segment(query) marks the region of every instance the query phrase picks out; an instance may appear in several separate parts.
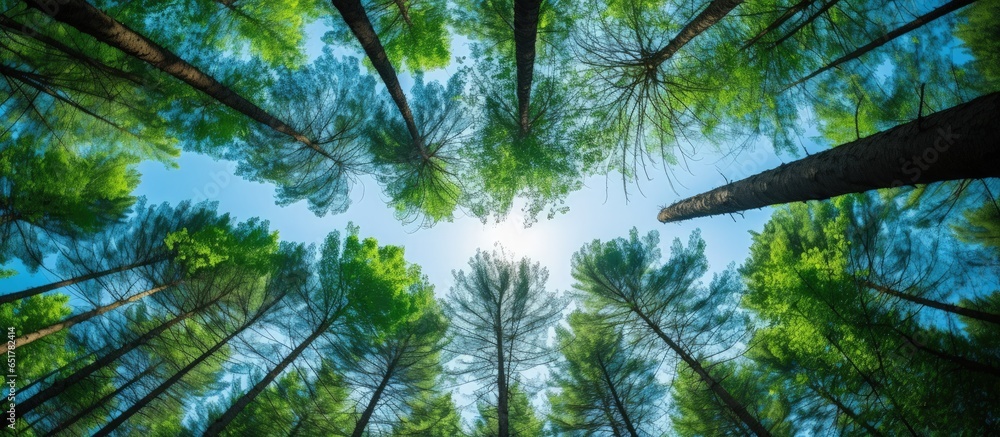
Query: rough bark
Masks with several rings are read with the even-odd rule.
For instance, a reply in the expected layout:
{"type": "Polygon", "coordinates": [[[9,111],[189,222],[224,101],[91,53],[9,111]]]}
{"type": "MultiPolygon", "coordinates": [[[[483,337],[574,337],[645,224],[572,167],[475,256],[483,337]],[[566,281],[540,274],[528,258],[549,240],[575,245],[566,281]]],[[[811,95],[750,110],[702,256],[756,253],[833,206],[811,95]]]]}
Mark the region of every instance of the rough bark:
{"type": "Polygon", "coordinates": [[[93,437],[102,437],[108,435],[115,429],[146,406],[189,373],[213,355],[231,340],[255,324],[275,305],[282,299],[278,298],[269,302],[255,312],[253,317],[247,320],[238,328],[217,342],[210,348],[148,393],[140,400],[133,403],[131,407],[120,414],[95,433],[93,437]]]}
{"type": "Polygon", "coordinates": [[[323,323],[301,343],[287,356],[246,393],[242,396],[208,427],[203,436],[217,436],[230,423],[272,382],[293,362],[304,352],[309,345],[327,331],[336,318],[331,318],[323,323]]]}
{"type": "Polygon", "coordinates": [[[514,34],[517,88],[516,89],[520,127],[522,134],[530,131],[530,120],[529,116],[530,96],[536,52],[536,46],[541,0],[514,0],[513,28],[514,34]]]}
{"type": "Polygon", "coordinates": [[[428,156],[411,110],[400,84],[396,73],[378,37],[360,0],[332,0],[332,4],[340,13],[343,19],[357,39],[382,80],[402,117],[413,142],[419,154],[426,159],[428,156]]]}
{"type": "Polygon", "coordinates": [[[949,13],[975,2],[977,0],[954,0],[939,7],[928,13],[917,18],[903,26],[896,29],[842,57],[830,63],[799,80],[785,88],[786,90],[797,85],[801,84],[818,75],[851,60],[856,59],[865,54],[885,44],[894,39],[926,24],[949,13]]]}
{"type": "Polygon", "coordinates": [[[83,0],[23,0],[31,7],[36,8],[56,20],[69,25],[84,33],[89,34],[101,42],[116,48],[129,55],[139,59],[180,80],[231,108],[265,125],[278,132],[286,135],[331,159],[333,158],[314,142],[281,120],[241,96],[215,79],[161,46],[129,28],[83,0]]]}
{"type": "Polygon", "coordinates": [[[708,387],[739,419],[751,432],[760,437],[771,435],[769,431],[751,414],[741,402],[733,397],[701,364],[698,360],[693,357],[683,348],[661,330],[659,326],[655,323],[645,314],[633,305],[632,311],[675,353],[680,357],[682,361],[690,367],[708,387]]]}
{"type": "Polygon", "coordinates": [[[835,196],[909,184],[925,184],[939,181],[993,177],[1000,176],[1000,150],[996,140],[1000,135],[1000,93],[993,93],[923,118],[778,167],[747,178],[677,202],[660,211],[658,221],[665,223],[707,216],[731,213],[778,204],[802,201],[827,199],[835,196]]]}
{"type": "Polygon", "coordinates": [[[944,303],[916,296],[906,293],[884,286],[873,283],[869,281],[861,281],[861,285],[875,290],[881,293],[899,298],[928,307],[937,309],[958,315],[1000,325],[1000,315],[967,308],[951,304],[944,303]]]}
{"type": "MultiPolygon", "coordinates": [[[[27,345],[35,341],[68,328],[115,309],[127,304],[141,299],[178,284],[176,282],[160,286],[144,291],[128,298],[119,300],[107,305],[99,307],[69,318],[65,320],[46,327],[34,332],[23,335],[15,339],[15,343],[19,346],[27,345]]],[[[4,352],[8,351],[10,346],[4,346],[4,352]]]]}
{"type": "Polygon", "coordinates": [[[159,257],[150,260],[134,263],[76,277],[44,285],[34,287],[21,291],[0,296],[0,304],[6,303],[43,293],[89,280],[146,266],[148,266],[167,259],[167,257],[159,257]]]}
{"type": "Polygon", "coordinates": [[[743,2],[743,0],[713,0],[702,12],[684,26],[672,40],[665,46],[650,56],[649,60],[652,65],[659,65],[672,57],[685,45],[698,35],[725,17],[730,11],[743,2]]]}
{"type": "Polygon", "coordinates": [[[785,12],[773,21],[766,27],[757,33],[742,46],[740,50],[745,50],[757,42],[766,35],[776,30],[796,14],[811,5],[816,0],[801,0],[796,4],[785,10],[785,12]]]}

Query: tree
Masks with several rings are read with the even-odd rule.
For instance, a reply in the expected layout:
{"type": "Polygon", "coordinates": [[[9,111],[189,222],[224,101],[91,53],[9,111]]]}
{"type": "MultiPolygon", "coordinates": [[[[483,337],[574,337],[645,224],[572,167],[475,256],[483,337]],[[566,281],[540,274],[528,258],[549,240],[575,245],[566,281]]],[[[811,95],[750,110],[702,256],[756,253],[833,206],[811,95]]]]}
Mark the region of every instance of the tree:
{"type": "Polygon", "coordinates": [[[461,426],[461,418],[450,393],[435,394],[431,392],[423,392],[419,397],[409,403],[410,413],[392,428],[392,435],[401,437],[410,436],[443,437],[452,437],[464,435],[461,426]]]}
{"type": "Polygon", "coordinates": [[[830,198],[839,195],[876,189],[949,180],[996,177],[1000,157],[991,143],[997,128],[990,121],[1000,110],[1000,94],[994,93],[877,134],[778,167],[690,198],[684,199],[662,209],[657,218],[664,223],[711,215],[730,213],[777,204],[830,198]]]}
{"type": "Polygon", "coordinates": [[[297,317],[293,318],[296,330],[307,334],[305,338],[294,343],[295,347],[247,392],[243,394],[206,428],[205,435],[218,435],[286,369],[314,343],[331,333],[334,323],[340,322],[350,327],[360,323],[369,323],[377,329],[391,332],[402,321],[407,319],[415,309],[410,301],[404,298],[406,291],[415,280],[414,271],[404,260],[402,249],[394,246],[380,247],[375,239],[369,238],[362,240],[357,235],[357,228],[351,228],[342,242],[339,231],[329,234],[324,242],[321,258],[316,268],[318,276],[295,291],[293,310],[297,317]]]}
{"type": "Polygon", "coordinates": [[[571,331],[561,327],[557,328],[558,346],[565,360],[559,363],[553,376],[554,386],[558,391],[548,394],[553,412],[552,422],[555,428],[563,432],[591,435],[603,434],[638,437],[643,429],[642,435],[653,435],[654,423],[659,415],[657,404],[666,396],[666,390],[656,379],[657,362],[638,355],[638,351],[629,347],[621,333],[595,315],[577,310],[570,314],[568,320],[571,331]]]}
{"type": "Polygon", "coordinates": [[[556,323],[565,304],[562,300],[544,289],[547,271],[526,258],[515,261],[502,251],[486,252],[478,251],[469,261],[470,272],[460,271],[454,273],[455,283],[447,297],[446,316],[451,320],[455,339],[453,349],[458,356],[456,364],[460,372],[495,383],[479,388],[480,393],[496,391],[496,423],[497,429],[490,433],[505,437],[514,433],[511,401],[512,388],[520,379],[519,372],[544,363],[548,360],[551,353],[545,345],[544,339],[550,326],[556,323]]]}
{"type": "Polygon", "coordinates": [[[715,373],[703,360],[724,350],[740,335],[741,323],[730,301],[741,285],[731,269],[715,277],[707,289],[696,282],[707,270],[703,241],[699,232],[693,233],[686,248],[676,239],[671,249],[671,258],[661,266],[656,265],[659,260],[658,235],[655,231],[640,240],[637,230],[633,228],[628,239],[619,238],[606,243],[595,240],[573,255],[573,277],[579,282],[573,286],[587,295],[586,305],[611,323],[627,326],[636,331],[639,338],[656,338],[708,387],[745,426],[745,430],[761,436],[770,435],[769,428],[750,412],[747,406],[732,395],[722,382],[726,378],[715,373]]]}
{"type": "MultiPolygon", "coordinates": [[[[399,66],[400,71],[418,73],[445,67],[450,63],[450,35],[446,27],[450,13],[449,8],[440,0],[376,0],[363,2],[362,6],[369,15],[373,28],[381,41],[390,64],[399,66]]],[[[348,29],[335,25],[334,29],[323,36],[324,40],[346,43],[355,39],[348,29]]]]}
{"type": "MultiPolygon", "coordinates": [[[[536,411],[524,389],[520,385],[514,384],[509,391],[509,431],[511,436],[540,437],[544,435],[545,422],[536,411]]],[[[477,437],[492,437],[506,435],[499,433],[501,416],[497,407],[484,402],[476,404],[480,416],[476,421],[472,436],[477,437]]]]}

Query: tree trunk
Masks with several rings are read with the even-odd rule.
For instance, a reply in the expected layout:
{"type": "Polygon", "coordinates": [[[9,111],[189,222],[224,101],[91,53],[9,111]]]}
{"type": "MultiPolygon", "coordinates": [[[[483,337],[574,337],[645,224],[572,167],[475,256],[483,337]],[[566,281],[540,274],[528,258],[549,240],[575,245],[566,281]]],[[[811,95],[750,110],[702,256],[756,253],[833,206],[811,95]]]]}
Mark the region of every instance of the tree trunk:
{"type": "Polygon", "coordinates": [[[832,0],[825,4],[818,10],[805,19],[784,35],[770,45],[768,49],[772,50],[794,35],[804,27],[812,22],[821,15],[826,12],[839,2],[839,0],[832,0]]]}
{"type": "Polygon", "coordinates": [[[876,284],[863,279],[860,283],[865,287],[871,288],[884,294],[900,298],[921,305],[937,309],[958,315],[986,322],[1000,325],[1000,315],[976,310],[923,298],[906,293],[884,286],[876,284]]]}
{"type": "Polygon", "coordinates": [[[136,382],[154,371],[159,366],[158,365],[152,365],[123,384],[111,393],[104,396],[92,404],[61,423],[47,433],[46,436],[54,436],[61,432],[67,431],[69,427],[81,419],[87,416],[100,407],[118,395],[136,382]]]}
{"type": "Polygon", "coordinates": [[[408,10],[408,8],[403,0],[394,0],[394,4],[396,5],[400,12],[402,18],[408,27],[412,28],[413,24],[410,16],[408,10]]]}
{"type": "Polygon", "coordinates": [[[993,93],[923,118],[781,166],[678,202],[660,211],[658,220],[664,223],[706,216],[730,213],[777,204],[801,201],[826,199],[840,195],[909,184],[922,184],[949,180],[1000,177],[1000,148],[995,140],[1000,136],[1000,93],[993,93]]]}
{"type": "Polygon", "coordinates": [[[730,11],[743,2],[743,0],[712,0],[705,10],[685,25],[673,39],[665,46],[651,55],[648,61],[653,65],[658,66],[676,54],[680,49],[698,35],[725,17],[730,11]]]}
{"type": "Polygon", "coordinates": [[[857,58],[885,44],[894,39],[926,24],[949,13],[975,2],[977,0],[953,0],[928,13],[917,18],[903,26],[896,29],[842,57],[828,64],[785,88],[785,90],[803,83],[816,76],[841,64],[857,58]]]}
{"type": "Polygon", "coordinates": [[[754,434],[760,437],[772,435],[755,417],[753,417],[742,403],[736,399],[717,381],[704,368],[699,361],[687,353],[680,345],[675,342],[644,314],[638,308],[633,306],[632,310],[654,333],[690,367],[708,387],[754,434]]]}
{"type": "Polygon", "coordinates": [[[43,382],[50,377],[60,373],[64,370],[72,368],[85,360],[90,358],[106,348],[101,348],[81,356],[75,357],[73,360],[66,364],[50,371],[34,380],[30,383],[22,387],[18,388],[18,392],[26,393],[33,387],[38,384],[43,382]]]}
{"type": "Polygon", "coordinates": [[[401,356],[402,350],[407,346],[404,344],[395,355],[387,367],[386,371],[368,403],[362,415],[356,424],[351,437],[361,437],[364,432],[377,404],[395,371],[396,367],[401,356]]]}
{"type": "Polygon", "coordinates": [[[33,31],[28,31],[29,26],[12,19],[4,15],[0,15],[0,27],[4,28],[23,37],[33,39],[43,44],[53,48],[65,54],[70,58],[80,62],[90,67],[118,78],[126,80],[140,86],[144,86],[145,82],[139,75],[129,72],[107,65],[102,61],[85,54],[69,46],[40,33],[33,31]]]}
{"type": "Polygon", "coordinates": [[[365,10],[359,0],[332,0],[332,4],[340,13],[343,19],[362,46],[365,53],[378,73],[403,118],[414,145],[421,157],[425,159],[429,157],[425,148],[413,115],[400,84],[396,73],[377,35],[374,30],[365,10]]]}
{"type": "Polygon", "coordinates": [[[50,386],[42,390],[18,405],[18,412],[24,415],[45,402],[60,394],[68,388],[86,378],[99,369],[112,363],[134,349],[146,343],[171,327],[216,303],[220,297],[191,311],[181,314],[149,331],[141,336],[125,344],[87,366],[83,367],[64,379],[55,382],[50,386]]]}
{"type": "Polygon", "coordinates": [[[83,0],[60,0],[56,2],[49,0],[23,0],[31,7],[35,8],[54,19],[69,25],[84,33],[91,35],[101,42],[116,48],[129,55],[135,57],[180,80],[231,108],[265,125],[278,132],[286,135],[316,151],[329,159],[333,159],[328,153],[307,137],[266,111],[247,100],[213,78],[166,49],[122,24],[83,0]]]}
{"type": "Polygon", "coordinates": [[[503,342],[502,325],[497,317],[495,330],[497,345],[497,362],[498,366],[497,371],[498,404],[497,408],[498,418],[498,437],[509,437],[509,389],[505,369],[505,360],[503,342]]]}
{"type": "Polygon", "coordinates": [[[996,377],[1000,377],[1000,368],[999,368],[963,357],[945,352],[929,347],[902,331],[894,328],[898,335],[899,335],[911,345],[917,349],[940,359],[954,364],[966,371],[986,374],[996,377]]]}
{"type": "MultiPolygon", "coordinates": [[[[612,395],[615,408],[621,416],[628,431],[631,437],[638,437],[637,431],[632,423],[628,413],[625,408],[621,399],[618,394],[614,384],[611,380],[605,365],[599,357],[598,363],[605,381],[612,395]]],[[[612,428],[615,428],[615,424],[612,422],[612,428]]]]}
{"type": "Polygon", "coordinates": [[[115,429],[146,406],[202,363],[213,355],[231,340],[255,324],[275,305],[285,296],[281,295],[260,308],[255,312],[253,316],[238,328],[218,342],[195,359],[159,385],[140,400],[135,402],[131,407],[116,417],[95,433],[93,437],[109,435],[115,429]]]}
{"type": "Polygon", "coordinates": [[[757,42],[766,35],[776,30],[796,14],[811,5],[816,0],[801,0],[796,4],[785,10],[785,12],[773,21],[766,27],[760,31],[745,43],[741,48],[741,50],[745,50],[757,42]]]}
{"type": "Polygon", "coordinates": [[[61,281],[34,287],[18,292],[0,296],[0,304],[11,302],[17,300],[67,286],[113,274],[122,272],[141,267],[148,266],[167,259],[167,257],[158,257],[147,261],[144,261],[75,277],[61,281]]]}
{"type": "MultiPolygon", "coordinates": [[[[119,300],[108,305],[102,306],[69,318],[63,321],[22,336],[14,340],[17,346],[23,346],[50,335],[78,324],[132,302],[136,301],[178,284],[178,282],[174,282],[147,290],[125,299],[119,300]]],[[[5,351],[9,349],[9,345],[4,347],[5,351]]]]}
{"type": "Polygon", "coordinates": [[[530,98],[536,49],[537,34],[541,0],[514,0],[514,6],[513,25],[515,48],[518,112],[521,133],[526,134],[530,129],[530,120],[529,116],[530,98]]]}
{"type": "Polygon", "coordinates": [[[334,317],[324,322],[275,367],[265,375],[265,377],[227,409],[224,414],[217,419],[208,427],[203,436],[216,436],[243,411],[246,407],[251,402],[293,362],[301,355],[310,344],[327,331],[327,330],[338,317],[334,317]]]}

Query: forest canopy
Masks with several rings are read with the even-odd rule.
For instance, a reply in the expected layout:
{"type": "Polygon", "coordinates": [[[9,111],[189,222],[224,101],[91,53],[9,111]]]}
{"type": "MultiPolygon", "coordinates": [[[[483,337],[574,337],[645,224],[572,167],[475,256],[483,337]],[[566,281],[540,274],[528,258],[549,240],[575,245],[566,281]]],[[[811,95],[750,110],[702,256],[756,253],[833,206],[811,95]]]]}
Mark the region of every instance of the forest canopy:
{"type": "MultiPolygon", "coordinates": [[[[8,0],[0,11],[0,327],[8,334],[4,428],[22,435],[597,436],[1000,435],[1000,127],[1000,0],[698,0],[604,0],[588,3],[559,0],[161,0],[8,0]],[[234,163],[230,177],[264,185],[274,196],[239,199],[250,207],[307,208],[310,218],[236,217],[223,199],[161,202],[139,169],[154,162],[168,172],[182,171],[189,156],[234,163]],[[377,185],[383,214],[414,235],[466,221],[524,229],[552,222],[566,228],[527,247],[510,234],[467,254],[446,279],[427,273],[447,257],[417,256],[407,239],[384,237],[384,218],[357,213],[367,183],[377,185]],[[649,211],[610,224],[575,212],[618,191],[627,199],[643,196],[651,181],[659,187],[659,222],[689,221],[706,229],[662,227],[649,211]],[[710,264],[709,233],[751,225],[737,214],[767,207],[742,248],[730,243],[731,265],[710,264]],[[347,216],[347,226],[320,225],[315,241],[289,241],[283,230],[313,222],[347,216]],[[683,184],[689,174],[717,172],[726,183],[697,195],[683,184]],[[774,169],[753,162],[751,174],[700,162],[746,163],[763,154],[774,169]],[[541,263],[538,254],[574,242],[554,266],[541,263]],[[733,216],[726,225],[705,221],[716,214],[733,216]]],[[[448,253],[455,241],[441,239],[433,250],[448,253]]]]}

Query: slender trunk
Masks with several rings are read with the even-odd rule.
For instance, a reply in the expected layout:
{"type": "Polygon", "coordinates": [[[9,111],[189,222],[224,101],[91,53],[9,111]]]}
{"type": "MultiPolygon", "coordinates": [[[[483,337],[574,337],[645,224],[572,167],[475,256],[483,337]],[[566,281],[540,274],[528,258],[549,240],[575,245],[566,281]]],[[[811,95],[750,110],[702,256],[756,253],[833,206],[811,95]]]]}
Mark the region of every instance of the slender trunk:
{"type": "Polygon", "coordinates": [[[33,39],[43,44],[53,48],[65,54],[70,58],[80,62],[90,67],[115,77],[129,81],[137,85],[144,86],[145,82],[139,75],[110,66],[99,60],[81,52],[61,42],[35,31],[29,31],[29,26],[12,19],[6,16],[0,15],[0,28],[3,28],[27,38],[33,39]]]}
{"type": "Polygon", "coordinates": [[[133,403],[131,407],[116,417],[95,433],[94,437],[107,435],[159,396],[223,347],[231,340],[255,324],[285,296],[281,296],[269,302],[257,310],[252,317],[231,333],[217,342],[202,354],[159,385],[140,400],[133,403]]]}
{"type": "Polygon", "coordinates": [[[130,270],[141,267],[148,266],[167,259],[166,255],[148,260],[117,267],[72,278],[44,285],[38,286],[21,291],[0,296],[0,304],[3,304],[56,289],[72,285],[92,279],[100,278],[105,276],[130,270]]]}
{"type": "Polygon", "coordinates": [[[515,50],[518,110],[521,133],[525,134],[530,130],[529,107],[534,65],[536,54],[536,43],[541,0],[514,0],[514,6],[513,25],[515,50]]]}
{"type": "Polygon", "coordinates": [[[362,436],[373,413],[383,393],[395,371],[403,350],[407,346],[404,344],[397,352],[387,367],[386,371],[383,376],[356,425],[352,433],[352,437],[360,437],[362,436]]]}
{"type": "Polygon", "coordinates": [[[153,372],[159,365],[152,365],[132,378],[128,381],[124,383],[111,393],[104,396],[86,408],[80,411],[73,416],[58,425],[47,433],[46,436],[54,436],[63,431],[67,431],[69,427],[81,419],[89,415],[98,408],[102,406],[110,400],[117,396],[133,384],[153,372]]]}
{"type": "Polygon", "coordinates": [[[743,2],[743,0],[712,0],[705,10],[685,25],[673,39],[665,46],[650,56],[649,61],[652,65],[659,65],[674,56],[680,49],[694,38],[719,21],[727,15],[730,11],[743,2]]]}
{"type": "Polygon", "coordinates": [[[50,377],[59,373],[67,369],[71,369],[78,364],[92,357],[104,349],[104,348],[87,353],[86,355],[78,356],[68,363],[50,371],[44,375],[37,378],[30,383],[22,387],[18,388],[18,391],[22,393],[26,393],[36,385],[43,382],[50,377]]]}
{"type": "Polygon", "coordinates": [[[403,0],[394,0],[394,4],[396,5],[400,12],[402,18],[407,25],[407,26],[412,28],[413,24],[410,16],[408,12],[408,8],[403,0]]]}
{"type": "Polygon", "coordinates": [[[96,371],[110,364],[136,348],[146,343],[171,327],[218,302],[222,297],[217,297],[211,301],[191,311],[181,314],[149,331],[141,336],[123,345],[92,363],[76,371],[68,377],[55,382],[50,386],[34,395],[18,405],[19,414],[26,414],[43,403],[62,393],[68,388],[86,378],[96,371]]]}
{"type": "Polygon", "coordinates": [[[231,108],[275,130],[292,138],[328,158],[333,158],[314,142],[279,119],[241,96],[215,79],[161,46],[134,31],[83,0],[60,0],[56,2],[49,0],[23,0],[31,7],[36,8],[56,20],[69,25],[129,55],[137,58],[182,81],[231,108]]]}
{"type": "Polygon", "coordinates": [[[777,204],[820,199],[875,189],[959,179],[970,179],[1000,176],[1000,147],[996,147],[996,138],[1000,137],[1000,126],[995,121],[1000,118],[1000,93],[993,93],[912,122],[837,147],[683,200],[661,210],[657,219],[664,223],[706,216],[730,213],[777,204]]]}
{"type": "Polygon", "coordinates": [[[505,356],[503,344],[502,325],[497,317],[495,321],[495,335],[497,343],[497,362],[498,366],[497,371],[498,405],[497,409],[498,415],[498,437],[509,437],[509,404],[508,400],[509,394],[509,390],[505,369],[505,356]]]}
{"type": "Polygon", "coordinates": [[[769,431],[754,417],[750,413],[742,403],[736,399],[713,377],[704,368],[699,361],[690,355],[667,335],[641,311],[633,305],[632,310],[651,330],[693,370],[708,387],[756,436],[771,436],[769,431]]]}
{"type": "Polygon", "coordinates": [[[928,13],[917,18],[903,26],[896,29],[842,57],[828,64],[785,88],[785,90],[803,83],[816,76],[839,65],[859,57],[885,44],[894,39],[926,24],[949,13],[975,2],[977,0],[953,0],[928,13]]]}
{"type": "Polygon", "coordinates": [[[248,392],[243,395],[218,418],[208,427],[203,436],[217,436],[230,423],[272,382],[280,375],[282,371],[298,358],[312,342],[324,334],[336,319],[336,316],[324,322],[275,367],[265,375],[263,379],[256,384],[248,392]]]}
{"type": "Polygon", "coordinates": [[[838,409],[850,418],[854,422],[866,430],[869,435],[880,437],[884,435],[871,425],[858,416],[858,414],[841,402],[831,394],[823,389],[817,386],[810,385],[811,388],[823,398],[835,405],[838,409]]]}
{"type": "Polygon", "coordinates": [[[874,289],[884,294],[900,298],[914,303],[948,312],[954,314],[982,321],[996,324],[1000,324],[1000,315],[967,308],[951,304],[944,303],[916,296],[906,293],[884,286],[876,284],[866,280],[862,280],[861,285],[874,289]]]}
{"type": "Polygon", "coordinates": [[[741,48],[741,50],[745,50],[757,42],[766,35],[776,30],[796,14],[811,5],[816,0],[801,0],[796,4],[785,10],[785,12],[773,21],[766,27],[760,31],[745,43],[741,48]]]}
{"type": "Polygon", "coordinates": [[[772,50],[794,35],[804,27],[812,22],[821,15],[826,12],[839,2],[839,0],[831,0],[819,9],[797,25],[792,29],[769,46],[769,49],[772,50]]]}
{"type": "MultiPolygon", "coordinates": [[[[638,437],[637,431],[634,427],[614,384],[611,380],[605,365],[599,357],[598,363],[605,381],[612,395],[615,408],[621,416],[628,431],[632,437],[638,437]]],[[[612,427],[614,428],[614,424],[612,423],[612,427]]]]}
{"type": "MultiPolygon", "coordinates": [[[[136,301],[178,284],[178,282],[174,282],[147,290],[125,299],[119,300],[110,304],[85,312],[31,333],[29,333],[15,339],[15,345],[20,346],[29,344],[35,341],[73,326],[132,302],[136,301]]],[[[5,346],[5,351],[9,350],[9,346],[5,346]]]]}
{"type": "Polygon", "coordinates": [[[332,3],[340,13],[343,19],[361,45],[365,53],[378,73],[403,118],[414,145],[421,157],[428,158],[424,145],[413,115],[400,84],[396,73],[377,35],[374,30],[365,10],[359,0],[332,0],[332,3]]]}
{"type": "Polygon", "coordinates": [[[996,377],[1000,377],[1000,368],[999,368],[963,357],[945,352],[929,347],[911,336],[898,329],[893,328],[902,338],[915,348],[928,354],[952,363],[967,371],[986,374],[996,377]]]}

